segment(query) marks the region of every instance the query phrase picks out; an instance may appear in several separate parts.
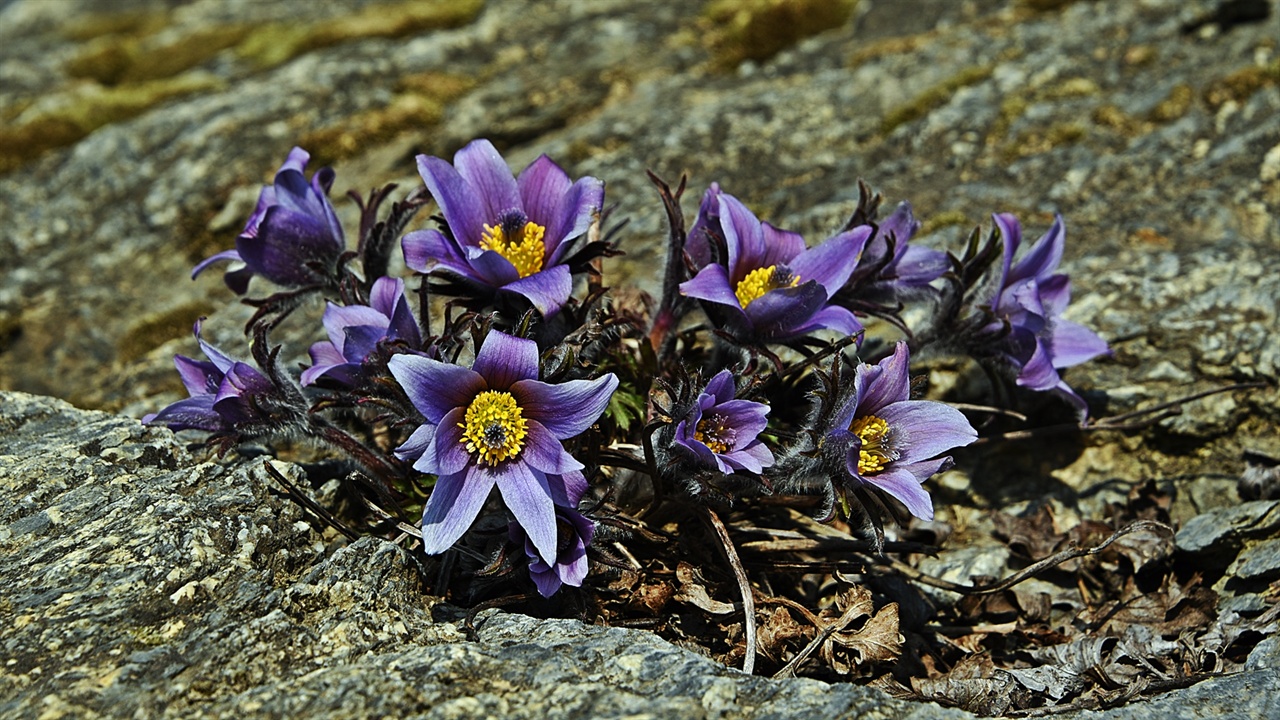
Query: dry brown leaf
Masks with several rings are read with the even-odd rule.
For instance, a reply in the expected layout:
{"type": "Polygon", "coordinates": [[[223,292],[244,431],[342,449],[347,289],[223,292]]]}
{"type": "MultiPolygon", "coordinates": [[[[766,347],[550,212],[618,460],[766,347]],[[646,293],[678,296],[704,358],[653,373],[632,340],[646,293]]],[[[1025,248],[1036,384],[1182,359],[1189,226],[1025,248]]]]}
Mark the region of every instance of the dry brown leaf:
{"type": "Polygon", "coordinates": [[[714,615],[726,615],[735,611],[735,605],[711,598],[705,587],[705,581],[696,567],[684,562],[680,562],[676,571],[676,576],[679,583],[679,587],[674,596],[675,600],[688,603],[714,615]]]}

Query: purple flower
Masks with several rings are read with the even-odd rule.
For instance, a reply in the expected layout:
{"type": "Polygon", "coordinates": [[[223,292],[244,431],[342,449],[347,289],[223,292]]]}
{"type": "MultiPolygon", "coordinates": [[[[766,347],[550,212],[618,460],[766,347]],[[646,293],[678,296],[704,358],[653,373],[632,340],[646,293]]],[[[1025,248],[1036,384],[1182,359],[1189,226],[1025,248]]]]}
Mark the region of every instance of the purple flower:
{"type": "Polygon", "coordinates": [[[901,202],[891,215],[878,224],[877,232],[867,243],[858,267],[850,277],[849,286],[860,286],[861,294],[891,292],[894,285],[909,288],[924,288],[951,268],[945,253],[920,246],[913,246],[908,243],[922,225],[914,217],[909,203],[901,202]],[[892,236],[894,243],[891,255],[888,240],[892,236]]]}
{"type": "Polygon", "coordinates": [[[1060,317],[1070,301],[1070,280],[1066,274],[1054,273],[1061,261],[1065,239],[1065,228],[1061,216],[1057,216],[1052,226],[1015,265],[1013,259],[1021,242],[1021,229],[1018,220],[1012,214],[997,214],[992,216],[1002,236],[1004,251],[999,285],[989,307],[995,317],[983,330],[984,335],[998,338],[997,352],[1018,369],[1017,384],[1036,391],[1054,390],[1059,392],[1083,415],[1087,409],[1086,404],[1061,378],[1057,370],[1072,366],[1109,352],[1108,344],[1089,329],[1060,317]]]}
{"type": "Polygon", "coordinates": [[[457,152],[452,165],[440,158],[418,155],[418,170],[445,217],[448,234],[433,229],[410,233],[401,242],[408,267],[423,273],[435,266],[477,287],[525,296],[543,315],[552,315],[566,302],[573,288],[570,268],[564,262],[574,240],[585,233],[602,209],[604,187],[602,181],[588,176],[572,182],[565,171],[543,154],[514,178],[504,160],[488,140],[475,140],[457,152]]]}
{"type": "Polygon", "coordinates": [[[936,458],[939,453],[974,442],[978,435],[963,414],[948,405],[932,401],[910,400],[908,347],[905,342],[897,342],[893,354],[876,365],[862,364],[856,368],[852,394],[835,415],[835,426],[826,437],[824,442],[847,448],[844,467],[853,480],[876,487],[902,502],[914,516],[926,520],[934,518],[931,498],[921,485],[925,480],[951,464],[951,457],[936,458]]]}
{"type": "MultiPolygon", "coordinates": [[[[724,326],[743,340],[784,342],[825,327],[851,336],[863,330],[861,325],[847,308],[827,304],[829,299],[850,277],[871,231],[867,226],[833,236],[815,248],[807,249],[803,237],[759,221],[738,199],[723,192],[717,198],[720,232],[723,236],[728,256],[703,267],[694,278],[679,285],[682,293],[723,309],[724,326]]],[[[711,226],[713,216],[701,214],[695,228],[702,222],[711,226]]]]}
{"type": "Polygon", "coordinates": [[[509,525],[509,536],[513,542],[522,544],[529,560],[529,572],[540,593],[545,597],[551,597],[564,585],[580,587],[588,572],[586,548],[592,541],[595,530],[594,523],[574,510],[557,507],[556,514],[558,537],[556,554],[553,560],[545,561],[522,527],[517,522],[509,525]]]}
{"type": "Polygon", "coordinates": [[[335,177],[333,170],[326,167],[316,172],[309,183],[305,180],[304,171],[310,155],[296,146],[275,176],[274,185],[263,187],[255,210],[236,242],[236,248],[215,255],[201,262],[193,269],[193,279],[215,262],[226,261],[243,263],[243,267],[227,271],[223,280],[237,294],[245,294],[251,277],[257,274],[283,287],[303,287],[327,283],[334,273],[338,259],[345,249],[344,234],[327,196],[335,177]]]}
{"type": "Polygon", "coordinates": [[[143,416],[142,423],[164,425],[173,430],[195,429],[213,432],[231,431],[244,424],[265,420],[254,399],[273,394],[274,387],[270,380],[256,369],[246,363],[234,360],[201,339],[201,322],[197,321],[193,330],[201,348],[210,361],[200,361],[178,355],[173,359],[190,397],[176,402],[155,413],[143,416]]]}
{"type": "Polygon", "coordinates": [[[675,428],[674,443],[696,458],[701,465],[728,474],[741,470],[756,473],[775,462],[771,451],[758,439],[758,435],[767,425],[768,406],[757,402],[735,399],[735,386],[732,372],[723,370],[710,380],[685,419],[681,420],[675,428]]]}
{"type": "Polygon", "coordinates": [[[560,443],[585,431],[602,415],[619,381],[612,373],[597,379],[550,384],[538,381],[539,355],[535,342],[490,330],[470,369],[415,355],[397,354],[388,361],[389,369],[426,421],[395,453],[403,459],[416,458],[414,469],[438,476],[425,508],[422,523],[424,549],[429,555],[446,551],[472,525],[495,484],[508,508],[545,562],[552,563],[559,556],[555,507],[574,508],[587,488],[581,465],[560,443]]]}
{"type": "Polygon", "coordinates": [[[330,339],[312,345],[310,352],[313,365],[302,372],[301,381],[304,386],[311,385],[324,376],[346,386],[358,385],[364,374],[363,363],[382,340],[402,340],[414,349],[422,345],[419,329],[404,292],[404,281],[397,278],[381,277],[371,286],[370,305],[339,306],[329,302],[323,317],[323,322],[330,339]]]}
{"type": "Polygon", "coordinates": [[[715,255],[713,248],[723,245],[724,239],[720,226],[719,198],[722,192],[718,183],[713,182],[704,194],[695,222],[686,235],[685,250],[696,268],[700,270],[712,262],[715,255]]]}

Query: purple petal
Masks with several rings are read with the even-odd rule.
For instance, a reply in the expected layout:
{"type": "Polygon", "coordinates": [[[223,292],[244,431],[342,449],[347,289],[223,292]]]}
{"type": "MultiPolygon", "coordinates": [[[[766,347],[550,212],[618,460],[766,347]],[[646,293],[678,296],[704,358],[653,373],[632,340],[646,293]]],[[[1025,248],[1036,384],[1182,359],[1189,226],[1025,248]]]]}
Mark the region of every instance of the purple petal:
{"type": "Polygon", "coordinates": [[[1032,355],[1023,364],[1016,381],[1019,386],[1025,387],[1038,391],[1048,390],[1057,386],[1060,381],[1060,376],[1054,367],[1052,359],[1041,342],[1036,341],[1032,355]]]}
{"type": "Polygon", "coordinates": [[[798,328],[804,326],[824,304],[827,298],[825,288],[817,281],[808,281],[794,287],[771,290],[748,304],[744,311],[756,332],[762,336],[781,340],[796,336],[798,328]]]}
{"type": "Polygon", "coordinates": [[[1065,241],[1065,226],[1061,216],[1057,215],[1053,224],[1046,233],[1034,244],[1025,257],[1013,266],[1005,282],[1011,285],[1023,279],[1038,278],[1055,270],[1062,259],[1065,241]]]}
{"type": "Polygon", "coordinates": [[[964,415],[957,410],[943,403],[922,400],[898,402],[882,409],[877,415],[891,427],[893,447],[901,453],[900,461],[905,464],[931,458],[954,448],[969,445],[977,439],[977,434],[964,415]]]}
{"type": "Polygon", "coordinates": [[[897,282],[904,286],[915,287],[926,285],[940,277],[951,268],[946,253],[916,245],[908,246],[894,268],[897,282]]]}
{"type": "Polygon", "coordinates": [[[471,526],[485,503],[496,479],[494,475],[475,465],[463,472],[439,477],[426,504],[421,525],[423,545],[423,551],[427,554],[439,554],[450,548],[471,526]]]}
{"type": "Polygon", "coordinates": [[[557,164],[544,154],[536,159],[522,171],[517,179],[518,190],[524,212],[529,220],[545,228],[548,236],[553,235],[560,223],[560,209],[572,182],[567,173],[557,164]]]}
{"type": "Polygon", "coordinates": [[[865,226],[831,237],[816,247],[800,253],[788,266],[803,281],[816,280],[825,288],[828,299],[845,284],[857,266],[860,255],[871,233],[871,227],[865,226]]]}
{"type": "Polygon", "coordinates": [[[800,234],[778,228],[767,222],[760,223],[763,245],[763,254],[760,260],[760,267],[765,267],[777,265],[786,265],[794,268],[791,262],[806,250],[804,239],[800,234]]]}
{"type": "Polygon", "coordinates": [[[545,318],[554,315],[569,297],[572,292],[572,277],[569,267],[565,265],[554,265],[544,270],[508,283],[501,288],[505,291],[513,292],[526,298],[545,318]]]}
{"type": "Polygon", "coordinates": [[[445,268],[470,277],[471,267],[454,242],[437,230],[430,229],[408,233],[402,238],[401,245],[406,265],[414,271],[424,273],[428,271],[438,264],[445,268]]]}
{"type": "Polygon", "coordinates": [[[506,391],[519,381],[532,379],[537,380],[539,369],[539,356],[536,343],[531,340],[514,337],[493,329],[487,335],[471,368],[482,376],[490,389],[495,390],[506,391]]]}
{"type": "Polygon", "coordinates": [[[686,237],[685,249],[695,268],[700,269],[712,261],[712,237],[721,235],[719,216],[719,196],[721,192],[719,185],[713,182],[704,193],[697,216],[686,237]]]}
{"type": "Polygon", "coordinates": [[[483,220],[495,225],[501,216],[509,210],[522,210],[517,184],[510,169],[501,155],[487,139],[479,139],[471,142],[454,155],[454,166],[459,174],[473,189],[481,206],[483,220]]]}
{"type": "Polygon", "coordinates": [[[1053,326],[1053,333],[1045,342],[1047,351],[1055,368],[1064,368],[1073,366],[1110,352],[1108,345],[1104,340],[1092,331],[1076,323],[1058,318],[1053,326]]]}
{"type": "Polygon", "coordinates": [[[191,276],[193,280],[212,264],[223,261],[240,262],[244,261],[235,249],[222,252],[208,258],[199,263],[193,270],[191,276]]]}
{"type": "Polygon", "coordinates": [[[727,402],[735,397],[736,389],[736,385],[733,374],[727,369],[725,369],[716,374],[707,384],[704,393],[712,397],[716,404],[727,402]]]}
{"type": "Polygon", "coordinates": [[[174,362],[183,383],[188,392],[192,396],[214,393],[223,378],[224,372],[211,362],[199,361],[180,355],[175,355],[174,362]]]}
{"type": "Polygon", "coordinates": [[[833,305],[828,305],[816,312],[809,320],[794,331],[795,335],[804,335],[822,329],[828,329],[850,337],[859,335],[864,329],[853,313],[844,307],[833,305]]]}
{"type": "Polygon", "coordinates": [[[478,393],[487,388],[480,374],[470,369],[415,355],[399,354],[392,357],[388,362],[389,369],[416,408],[433,424],[438,424],[445,415],[455,408],[468,406],[478,393]]]}
{"type": "Polygon", "coordinates": [[[693,278],[679,285],[681,294],[694,298],[731,307],[741,311],[741,306],[732,287],[724,266],[714,263],[706,266],[693,278]]]}
{"type": "Polygon", "coordinates": [[[384,276],[378,278],[373,284],[370,290],[370,298],[369,305],[378,312],[389,318],[394,314],[397,304],[404,295],[405,285],[403,279],[384,276]]]}
{"type": "Polygon", "coordinates": [[[303,370],[301,374],[300,381],[303,386],[309,386],[313,384],[330,369],[346,363],[346,358],[341,354],[333,343],[329,341],[323,341],[312,344],[309,354],[313,363],[311,367],[303,370]]]}
{"type": "Polygon", "coordinates": [[[538,591],[543,597],[548,598],[552,597],[561,587],[563,583],[557,571],[548,568],[536,569],[533,562],[530,565],[530,577],[533,580],[538,591]]]}
{"type": "Polygon", "coordinates": [[[903,503],[912,515],[923,520],[932,520],[934,516],[931,497],[923,488],[920,482],[909,472],[896,469],[889,469],[882,473],[866,478],[867,481],[903,503]]]}
{"type": "Polygon", "coordinates": [[[899,341],[895,346],[894,353],[874,366],[862,365],[855,372],[862,380],[857,412],[857,416],[879,415],[880,410],[888,405],[908,400],[910,395],[909,380],[909,351],[906,343],[899,341]]]}
{"type": "Polygon", "coordinates": [[[222,418],[214,409],[214,396],[210,394],[203,394],[178,401],[164,408],[159,413],[148,415],[142,419],[145,424],[166,426],[175,431],[187,429],[197,429],[211,432],[225,429],[225,424],[222,418]]]}
{"type": "Polygon", "coordinates": [[[423,424],[416,429],[407,440],[394,450],[396,457],[402,460],[415,460],[421,456],[434,438],[436,426],[431,424],[423,424]]]}
{"type": "Polygon", "coordinates": [[[558,439],[540,423],[535,420],[527,420],[527,434],[519,457],[534,469],[550,475],[561,475],[575,471],[582,470],[585,466],[566,451],[558,439]]]}
{"type": "Polygon", "coordinates": [[[993,221],[1002,238],[1003,251],[1000,284],[997,293],[1009,284],[1007,279],[1012,266],[1012,260],[1021,242],[1021,230],[1019,221],[1014,215],[1007,213],[993,214],[993,221]]]}
{"type": "Polygon", "coordinates": [[[579,471],[573,471],[560,475],[547,475],[548,486],[553,503],[559,507],[575,509],[588,488],[587,482],[584,475],[579,471]]]}
{"type": "Polygon", "coordinates": [[[555,561],[558,537],[555,510],[546,476],[520,461],[515,461],[506,464],[495,473],[498,488],[507,507],[524,530],[542,558],[555,561]]]}
{"type": "Polygon", "coordinates": [[[470,269],[465,275],[474,278],[491,287],[498,288],[521,279],[518,271],[508,258],[495,251],[473,248],[468,252],[467,263],[470,269]]]}
{"type": "Polygon", "coordinates": [[[550,384],[535,380],[523,380],[512,385],[511,390],[526,418],[537,421],[547,428],[557,439],[563,440],[577,436],[592,426],[604,412],[613,393],[619,383],[617,376],[610,373],[594,380],[575,380],[557,384],[550,384]]]}
{"type": "MultiPolygon", "coordinates": [[[[419,172],[432,196],[440,208],[453,235],[463,245],[477,247],[481,240],[482,226],[487,219],[484,205],[473,189],[450,163],[440,158],[418,154],[417,161],[419,172]]],[[[409,262],[409,250],[406,246],[406,261],[409,262]]],[[[421,271],[411,263],[410,268],[421,271]]]]}
{"type": "Polygon", "coordinates": [[[768,406],[757,402],[737,399],[725,402],[715,406],[714,411],[726,417],[725,425],[734,429],[737,434],[737,438],[734,449],[739,449],[755,439],[757,435],[767,427],[768,406]]]}
{"type": "Polygon", "coordinates": [[[443,475],[459,473],[471,462],[471,457],[468,453],[465,445],[462,426],[465,416],[465,408],[459,407],[448,412],[436,427],[430,443],[424,450],[413,466],[415,470],[425,473],[443,475]]]}
{"type": "Polygon", "coordinates": [[[593,177],[583,177],[574,183],[564,197],[558,221],[555,226],[548,226],[547,237],[550,244],[548,264],[559,263],[569,245],[563,241],[573,239],[585,233],[601,212],[604,196],[604,182],[593,177]]]}
{"type": "Polygon", "coordinates": [[[760,220],[734,196],[724,193],[719,196],[721,227],[725,235],[728,253],[728,277],[735,282],[739,281],[750,272],[764,266],[765,247],[760,220]]]}

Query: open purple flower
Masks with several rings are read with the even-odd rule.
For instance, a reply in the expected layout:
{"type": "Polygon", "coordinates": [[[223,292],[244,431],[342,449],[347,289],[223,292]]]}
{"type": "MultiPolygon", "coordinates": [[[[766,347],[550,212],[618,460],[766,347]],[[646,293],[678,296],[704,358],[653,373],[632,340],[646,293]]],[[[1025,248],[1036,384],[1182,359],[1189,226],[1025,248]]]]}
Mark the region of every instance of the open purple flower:
{"type": "Polygon", "coordinates": [[[422,345],[419,329],[404,292],[404,281],[397,278],[381,277],[372,285],[369,305],[339,306],[329,302],[323,317],[323,322],[330,339],[312,345],[310,352],[313,365],[302,372],[301,381],[304,386],[312,385],[322,378],[328,378],[342,385],[351,386],[358,385],[364,374],[363,363],[382,340],[402,340],[414,349],[422,345]]]}
{"type": "Polygon", "coordinates": [[[685,418],[676,425],[674,436],[675,446],[682,448],[708,469],[717,469],[726,475],[741,469],[756,474],[774,463],[773,453],[757,438],[767,425],[768,406],[757,402],[735,399],[735,386],[732,372],[723,370],[710,380],[685,418]]]}
{"type": "Polygon", "coordinates": [[[1083,400],[1061,378],[1057,370],[1072,366],[1109,352],[1108,344],[1089,329],[1060,317],[1070,301],[1070,280],[1066,274],[1054,273],[1061,261],[1065,239],[1065,228],[1061,216],[1057,216],[1052,226],[1015,265],[1012,260],[1021,243],[1021,229],[1017,218],[1010,214],[997,214],[992,217],[1002,236],[1004,250],[999,286],[989,305],[994,318],[983,330],[982,335],[996,338],[996,352],[1018,369],[1017,384],[1038,391],[1053,390],[1059,392],[1083,415],[1087,408],[1083,400]]]}
{"type": "Polygon", "coordinates": [[[254,399],[273,394],[275,388],[269,379],[252,366],[231,358],[200,338],[201,322],[197,321],[193,330],[201,348],[210,361],[201,361],[179,355],[173,359],[190,397],[176,402],[155,413],[143,416],[142,423],[168,426],[172,430],[196,429],[214,432],[231,431],[244,424],[266,420],[254,399]]]}
{"type": "Polygon", "coordinates": [[[593,539],[595,526],[593,522],[574,510],[556,507],[556,515],[558,534],[557,553],[551,561],[545,561],[522,527],[517,522],[509,525],[509,536],[513,542],[522,544],[529,560],[529,573],[541,595],[551,597],[564,585],[580,588],[589,570],[586,549],[593,539]]]}
{"type": "Polygon", "coordinates": [[[828,432],[824,442],[847,448],[845,459],[846,471],[853,481],[876,487],[902,502],[914,516],[926,520],[933,518],[932,501],[922,482],[951,464],[951,457],[935,457],[953,448],[967,445],[977,440],[977,433],[962,413],[947,405],[932,401],[910,400],[908,347],[905,342],[897,342],[893,354],[876,365],[861,364],[855,371],[853,391],[843,407],[835,413],[835,428],[828,432]]]}
{"type": "Polygon", "coordinates": [[[539,355],[535,342],[490,330],[470,369],[415,355],[397,354],[388,361],[390,371],[426,420],[396,452],[403,459],[415,458],[414,469],[438,476],[425,508],[422,523],[424,549],[429,555],[447,550],[472,525],[495,484],[508,508],[544,561],[551,563],[559,556],[555,507],[574,508],[587,488],[581,465],[560,443],[585,431],[602,415],[619,381],[612,373],[597,379],[550,384],[539,381],[539,355]]]}
{"type": "Polygon", "coordinates": [[[914,217],[910,204],[904,201],[897,206],[892,214],[879,223],[875,234],[868,240],[859,265],[850,277],[849,286],[858,286],[861,294],[892,294],[892,286],[919,288],[926,286],[951,268],[945,253],[917,245],[910,245],[909,241],[922,225],[914,217]],[[892,254],[889,247],[889,238],[893,239],[892,254]]]}
{"type": "MultiPolygon", "coordinates": [[[[804,239],[798,234],[782,230],[760,221],[737,198],[721,192],[717,199],[720,231],[724,238],[728,257],[704,266],[695,277],[679,285],[682,293],[723,309],[723,326],[743,340],[784,342],[825,327],[850,336],[863,330],[861,325],[848,309],[828,304],[828,300],[850,278],[872,229],[866,226],[833,236],[817,247],[806,249],[804,239]]],[[[700,214],[700,220],[712,221],[700,214]]]]}
{"type": "Polygon", "coordinates": [[[335,178],[333,170],[327,167],[315,172],[309,184],[303,173],[310,156],[304,149],[294,147],[275,177],[274,184],[263,188],[256,208],[236,242],[236,248],[209,257],[193,268],[193,279],[214,263],[224,261],[243,263],[242,267],[229,270],[223,275],[227,286],[238,294],[245,294],[252,275],[260,275],[282,287],[304,287],[327,283],[334,273],[338,259],[345,249],[344,234],[327,196],[335,178]]]}
{"type": "Polygon", "coordinates": [[[544,315],[555,314],[573,290],[570,267],[563,262],[574,240],[584,234],[602,210],[604,186],[600,180],[588,176],[572,182],[566,172],[545,155],[538,157],[515,178],[500,154],[487,139],[473,141],[456,153],[452,165],[440,158],[418,155],[418,170],[445,217],[449,233],[432,229],[410,233],[401,240],[406,262],[411,269],[424,273],[436,267],[476,287],[522,295],[544,315]]]}

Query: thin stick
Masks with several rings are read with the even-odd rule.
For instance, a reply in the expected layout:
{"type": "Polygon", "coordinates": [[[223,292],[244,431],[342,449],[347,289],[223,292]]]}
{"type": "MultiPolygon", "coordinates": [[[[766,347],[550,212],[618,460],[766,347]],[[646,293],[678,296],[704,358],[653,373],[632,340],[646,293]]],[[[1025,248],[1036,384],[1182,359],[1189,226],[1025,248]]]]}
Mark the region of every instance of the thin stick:
{"type": "Polygon", "coordinates": [[[300,491],[278,470],[272,465],[270,460],[264,460],[264,467],[270,477],[271,477],[284,487],[288,497],[300,506],[309,511],[325,524],[330,526],[351,540],[357,539],[359,535],[346,527],[324,508],[300,491]]]}
{"type": "Polygon", "coordinates": [[[881,563],[890,567],[894,572],[921,583],[942,589],[967,595],[987,595],[1004,591],[1044,571],[1076,558],[1097,554],[1121,537],[1143,529],[1156,530],[1172,534],[1172,528],[1159,522],[1144,520],[1138,520],[1130,523],[1114,533],[1099,545],[1091,548],[1080,548],[1073,545],[1059,552],[1038,561],[1002,580],[992,584],[977,586],[962,585],[927,575],[904,563],[890,558],[877,558],[881,563]]]}
{"type": "Polygon", "coordinates": [[[753,674],[757,649],[757,633],[753,592],[746,574],[725,526],[714,511],[707,507],[703,507],[704,513],[717,535],[737,581],[742,598],[745,617],[744,624],[747,646],[742,671],[747,674],[753,674]]]}

